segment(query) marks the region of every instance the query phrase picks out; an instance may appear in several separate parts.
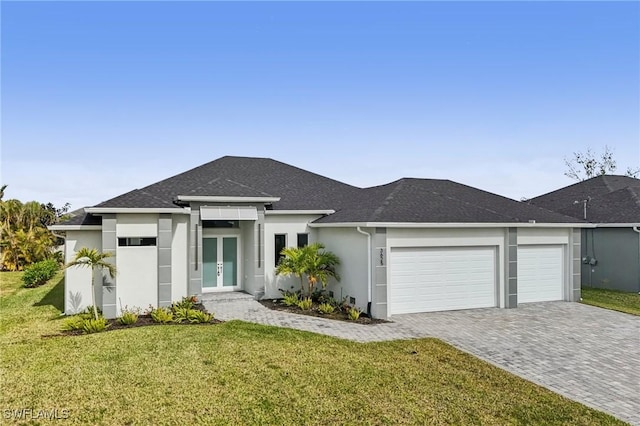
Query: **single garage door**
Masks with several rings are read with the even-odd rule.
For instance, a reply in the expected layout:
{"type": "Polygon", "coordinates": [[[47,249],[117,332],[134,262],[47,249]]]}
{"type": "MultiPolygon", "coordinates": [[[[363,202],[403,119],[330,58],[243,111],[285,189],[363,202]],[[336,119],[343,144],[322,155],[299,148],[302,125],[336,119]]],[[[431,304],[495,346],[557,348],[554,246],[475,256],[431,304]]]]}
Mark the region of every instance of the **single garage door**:
{"type": "Polygon", "coordinates": [[[391,270],[390,297],[390,314],[396,314],[492,307],[496,306],[496,266],[495,251],[494,247],[470,248],[417,248],[391,248],[390,265],[391,270]]]}
{"type": "Polygon", "coordinates": [[[553,245],[551,246],[522,246],[518,247],[517,269],[518,281],[518,303],[563,300],[563,263],[564,254],[563,247],[559,245],[553,245]]]}

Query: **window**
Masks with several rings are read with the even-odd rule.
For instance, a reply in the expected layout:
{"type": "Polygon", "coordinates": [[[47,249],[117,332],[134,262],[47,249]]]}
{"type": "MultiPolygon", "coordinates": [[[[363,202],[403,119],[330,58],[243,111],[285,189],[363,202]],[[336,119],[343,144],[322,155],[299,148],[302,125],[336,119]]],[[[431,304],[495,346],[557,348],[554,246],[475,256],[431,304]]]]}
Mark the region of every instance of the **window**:
{"type": "Polygon", "coordinates": [[[205,228],[238,228],[239,226],[239,221],[227,220],[203,220],[202,223],[202,227],[205,228]]]}
{"type": "Polygon", "coordinates": [[[276,268],[280,261],[284,256],[280,254],[282,250],[286,247],[286,234],[275,234],[275,267],[276,265],[276,268]]]}
{"type": "Polygon", "coordinates": [[[305,233],[301,233],[297,234],[297,247],[304,247],[308,245],[308,240],[309,234],[305,233]]]}
{"type": "Polygon", "coordinates": [[[129,247],[150,246],[156,246],[156,237],[128,237],[126,238],[118,238],[118,246],[123,247],[129,247]]]}

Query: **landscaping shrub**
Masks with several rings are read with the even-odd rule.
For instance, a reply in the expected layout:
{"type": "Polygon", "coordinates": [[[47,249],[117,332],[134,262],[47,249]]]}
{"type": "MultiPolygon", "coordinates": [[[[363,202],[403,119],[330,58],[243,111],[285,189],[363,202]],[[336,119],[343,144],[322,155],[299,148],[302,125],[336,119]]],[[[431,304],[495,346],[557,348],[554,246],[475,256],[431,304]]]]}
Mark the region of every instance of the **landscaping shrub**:
{"type": "Polygon", "coordinates": [[[107,320],[103,317],[99,317],[97,320],[92,318],[82,320],[82,329],[85,333],[90,334],[105,331],[110,325],[107,320]]]}
{"type": "Polygon", "coordinates": [[[50,259],[35,263],[25,268],[22,279],[25,288],[32,288],[40,286],[44,284],[55,275],[59,268],[58,262],[52,259],[50,259]]]}
{"type": "Polygon", "coordinates": [[[324,314],[328,314],[333,313],[335,309],[333,305],[329,303],[323,303],[318,306],[318,311],[324,314]]]}
{"type": "Polygon", "coordinates": [[[149,313],[151,317],[154,322],[159,323],[165,324],[170,323],[174,321],[174,315],[170,308],[165,308],[161,307],[155,308],[151,307],[149,313]]]}
{"type": "Polygon", "coordinates": [[[309,310],[312,308],[313,304],[313,302],[311,298],[309,297],[303,299],[298,302],[298,307],[302,310],[304,311],[309,310]]]}
{"type": "Polygon", "coordinates": [[[354,307],[351,307],[348,311],[348,315],[349,319],[353,321],[357,321],[359,318],[361,314],[361,312],[358,308],[354,307]]]}
{"type": "Polygon", "coordinates": [[[213,314],[209,314],[199,310],[191,310],[190,314],[188,316],[188,321],[193,324],[198,323],[206,323],[210,322],[213,318],[213,314]]]}
{"type": "Polygon", "coordinates": [[[70,331],[81,330],[83,326],[84,319],[79,315],[75,315],[67,318],[63,321],[63,323],[62,328],[61,326],[62,331],[70,331]]]}
{"type": "Polygon", "coordinates": [[[298,306],[298,305],[300,301],[298,294],[299,293],[285,293],[283,296],[283,303],[287,306],[298,306]]]}
{"type": "Polygon", "coordinates": [[[139,315],[139,310],[137,309],[129,309],[125,308],[122,312],[122,314],[118,321],[123,325],[130,325],[134,324],[138,321],[139,315]]]}
{"type": "Polygon", "coordinates": [[[175,309],[181,308],[192,309],[197,301],[197,300],[196,296],[187,296],[182,298],[179,302],[176,302],[172,304],[172,310],[177,310],[175,309]]]}

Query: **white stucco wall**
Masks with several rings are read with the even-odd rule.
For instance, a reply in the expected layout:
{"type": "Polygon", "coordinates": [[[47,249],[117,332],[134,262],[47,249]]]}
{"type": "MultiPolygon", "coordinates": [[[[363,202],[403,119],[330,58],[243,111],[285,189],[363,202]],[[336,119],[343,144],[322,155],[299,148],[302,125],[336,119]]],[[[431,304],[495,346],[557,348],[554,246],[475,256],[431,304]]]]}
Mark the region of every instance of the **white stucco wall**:
{"type": "Polygon", "coordinates": [[[178,301],[183,297],[187,296],[188,266],[188,225],[189,217],[186,215],[172,215],[172,233],[171,256],[171,279],[172,277],[171,291],[172,301],[178,301]]]}
{"type": "MultiPolygon", "coordinates": [[[[116,266],[118,270],[116,289],[116,301],[118,316],[121,311],[121,307],[136,307],[145,310],[149,305],[158,306],[158,257],[157,246],[135,247],[122,247],[118,246],[116,254],[116,266]]],[[[116,237],[158,237],[158,214],[117,214],[116,237]]]]}
{"type": "Polygon", "coordinates": [[[278,298],[282,296],[281,292],[278,289],[288,290],[300,288],[300,280],[296,277],[275,276],[275,261],[276,257],[275,248],[275,234],[286,234],[286,247],[295,247],[297,244],[297,233],[309,233],[309,243],[317,242],[317,232],[315,228],[310,228],[307,224],[322,216],[318,215],[304,215],[265,215],[264,235],[265,287],[265,298],[278,298]]]}
{"type": "Polygon", "coordinates": [[[121,307],[138,308],[144,310],[150,306],[158,306],[158,286],[157,247],[117,247],[116,264],[118,271],[116,290],[116,301],[118,316],[121,312],[121,307]]]}
{"type": "MultiPolygon", "coordinates": [[[[74,267],[65,269],[65,314],[70,315],[77,313],[83,310],[88,306],[92,304],[91,297],[91,269],[86,267],[74,267]]],[[[92,249],[102,250],[102,235],[100,230],[95,231],[66,231],[67,237],[65,241],[65,262],[69,262],[74,259],[76,252],[80,249],[84,247],[92,249]]],[[[96,271],[94,282],[96,290],[96,302],[97,306],[101,306],[102,292],[102,277],[101,273],[96,271]]]]}
{"type": "Polygon", "coordinates": [[[116,228],[117,237],[157,237],[158,233],[158,214],[116,214],[117,219],[116,228]]]}
{"type": "Polygon", "coordinates": [[[568,228],[518,228],[518,245],[526,245],[539,244],[543,245],[554,244],[568,244],[572,229],[568,228]]]}
{"type": "MultiPolygon", "coordinates": [[[[341,263],[337,269],[341,277],[339,282],[333,280],[328,284],[327,289],[333,291],[336,300],[346,297],[355,297],[355,305],[364,312],[366,312],[368,300],[367,245],[367,237],[357,232],[355,228],[318,228],[318,241],[323,243],[328,250],[336,254],[340,259],[341,263]]],[[[362,230],[371,233],[372,229],[366,228],[362,230]]]]}

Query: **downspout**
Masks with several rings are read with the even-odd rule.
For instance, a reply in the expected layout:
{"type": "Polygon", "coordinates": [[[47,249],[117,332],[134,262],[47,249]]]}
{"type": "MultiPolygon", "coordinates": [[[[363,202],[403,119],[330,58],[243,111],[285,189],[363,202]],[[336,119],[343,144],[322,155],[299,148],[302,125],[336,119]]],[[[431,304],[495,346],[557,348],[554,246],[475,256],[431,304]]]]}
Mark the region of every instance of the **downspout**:
{"type": "MultiPolygon", "coordinates": [[[[65,264],[66,262],[66,233],[64,236],[60,234],[56,234],[55,232],[51,231],[50,231],[55,237],[60,238],[64,240],[63,253],[63,257],[65,264]]],[[[63,300],[63,306],[64,304],[61,314],[60,312],[60,316],[65,316],[66,314],[66,296],[65,296],[63,300]]],[[[66,276],[66,269],[65,272],[65,290],[66,288],[66,281],[67,283],[66,276]]],[[[66,289],[65,291],[64,295],[65,294],[66,294],[66,289]]]]}
{"type": "MultiPolygon", "coordinates": [[[[638,226],[635,226],[631,229],[637,233],[639,234],[639,264],[640,262],[640,230],[638,226]]],[[[640,293],[640,286],[638,290],[639,295],[640,293]]],[[[639,274],[640,276],[640,272],[639,270],[639,274]]]]}
{"type": "Polygon", "coordinates": [[[367,236],[367,285],[368,292],[367,307],[367,314],[371,319],[372,292],[372,283],[371,260],[372,255],[371,250],[371,234],[366,232],[362,230],[359,225],[356,229],[358,233],[362,234],[367,236]]]}

